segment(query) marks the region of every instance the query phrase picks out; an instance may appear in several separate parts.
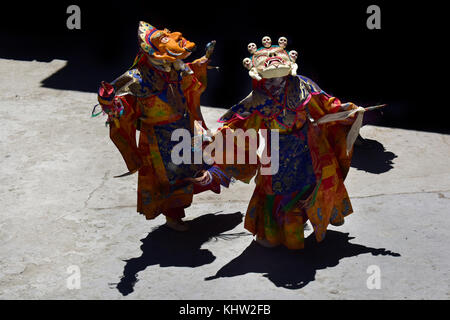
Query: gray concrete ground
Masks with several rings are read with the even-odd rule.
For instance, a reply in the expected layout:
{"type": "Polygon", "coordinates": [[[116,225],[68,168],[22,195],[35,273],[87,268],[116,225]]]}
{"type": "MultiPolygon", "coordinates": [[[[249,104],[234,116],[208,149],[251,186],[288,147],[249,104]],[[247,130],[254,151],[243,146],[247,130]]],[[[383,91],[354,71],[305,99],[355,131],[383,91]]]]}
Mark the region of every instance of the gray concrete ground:
{"type": "MultiPolygon", "coordinates": [[[[450,136],[438,134],[370,126],[363,127],[361,132],[364,137],[378,142],[376,150],[356,150],[355,167],[351,169],[346,183],[355,211],[341,228],[331,227],[325,242],[317,245],[312,237],[307,239],[308,249],[302,252],[291,252],[282,249],[268,250],[256,245],[240,223],[254,186],[237,183],[218,196],[209,192],[196,196],[194,204],[187,211],[192,230],[182,235],[162,227],[163,216],[149,222],[136,212],[136,175],[116,180],[112,177],[126,171],[123,161],[109,138],[103,117],[90,118],[91,107],[96,103],[96,94],[41,88],[39,82],[65,66],[65,61],[55,60],[49,63],[0,60],[0,180],[0,299],[371,299],[450,299],[449,207],[450,203],[450,136]],[[381,289],[368,289],[369,266],[378,266],[381,282],[381,289]],[[78,266],[80,271],[80,288],[69,290],[68,285],[75,275],[68,273],[70,266],[78,266]]],[[[204,107],[203,111],[208,124],[217,127],[215,120],[224,110],[204,107]]]]}

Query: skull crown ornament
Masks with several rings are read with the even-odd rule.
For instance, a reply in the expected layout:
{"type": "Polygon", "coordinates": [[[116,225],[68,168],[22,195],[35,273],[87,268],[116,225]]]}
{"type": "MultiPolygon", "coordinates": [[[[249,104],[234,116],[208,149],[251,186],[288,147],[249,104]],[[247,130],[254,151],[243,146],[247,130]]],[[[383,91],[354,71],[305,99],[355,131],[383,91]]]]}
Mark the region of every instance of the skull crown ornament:
{"type": "Polygon", "coordinates": [[[286,48],[287,44],[287,38],[285,37],[280,37],[278,41],[279,46],[283,48],[286,48]]]}
{"type": "Polygon", "coordinates": [[[294,50],[291,50],[289,53],[289,55],[292,61],[295,62],[296,62],[296,61],[298,57],[298,52],[294,50]]]}
{"type": "Polygon", "coordinates": [[[266,36],[262,38],[262,43],[265,48],[267,48],[271,47],[272,42],[270,37],[266,36]]]}
{"type": "Polygon", "coordinates": [[[254,54],[257,50],[257,47],[255,43],[249,43],[247,47],[250,54],[254,54]]]}
{"type": "Polygon", "coordinates": [[[272,45],[272,39],[268,36],[264,36],[261,41],[263,47],[257,48],[256,44],[252,42],[247,45],[248,52],[251,54],[251,57],[243,59],[243,65],[249,72],[250,77],[258,81],[264,78],[268,79],[271,78],[283,77],[289,75],[296,76],[298,67],[296,61],[298,58],[298,52],[294,50],[287,51],[288,39],[282,36],[278,40],[278,45],[272,45]]]}
{"type": "Polygon", "coordinates": [[[243,59],[243,66],[248,70],[250,70],[252,67],[252,63],[250,58],[247,57],[243,59]]]}

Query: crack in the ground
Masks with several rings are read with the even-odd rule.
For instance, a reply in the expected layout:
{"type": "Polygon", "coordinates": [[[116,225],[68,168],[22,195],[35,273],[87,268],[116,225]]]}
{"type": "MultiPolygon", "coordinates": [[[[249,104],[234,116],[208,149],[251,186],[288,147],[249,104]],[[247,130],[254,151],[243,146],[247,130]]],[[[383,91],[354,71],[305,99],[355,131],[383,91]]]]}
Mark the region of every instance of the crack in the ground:
{"type": "Polygon", "coordinates": [[[55,219],[54,221],[57,221],[69,215],[74,213],[78,213],[85,209],[87,209],[88,203],[94,194],[96,192],[104,186],[106,182],[107,178],[110,173],[110,170],[109,170],[107,171],[106,171],[98,187],[97,187],[90,192],[87,198],[84,202],[84,204],[83,208],[77,210],[72,212],[72,211],[62,215],[55,219]]]}
{"type": "MultiPolygon", "coordinates": [[[[450,197],[446,197],[443,193],[450,192],[450,190],[442,190],[438,191],[419,191],[413,192],[393,193],[381,194],[362,196],[350,196],[350,199],[361,199],[377,197],[388,196],[406,195],[421,194],[438,194],[439,198],[444,199],[450,199],[450,197]]],[[[122,209],[133,208],[137,205],[120,205],[118,206],[99,208],[89,208],[89,209],[97,211],[117,209],[122,209]]],[[[204,204],[205,203],[223,203],[230,202],[230,200],[223,200],[217,199],[219,200],[202,200],[194,201],[194,205],[204,204]]],[[[247,203],[251,199],[246,200],[242,200],[233,200],[232,203],[247,203]]],[[[86,200],[85,204],[87,203],[94,192],[98,190],[102,186],[100,186],[91,192],[90,197],[86,200]]]]}
{"type": "Polygon", "coordinates": [[[412,192],[394,193],[380,194],[364,196],[350,196],[350,199],[360,199],[376,197],[387,196],[405,195],[422,194],[438,194],[439,198],[443,198],[450,199],[450,198],[444,196],[443,192],[450,192],[450,190],[440,190],[436,191],[420,191],[412,192]]]}
{"type": "Polygon", "coordinates": [[[114,209],[119,209],[134,208],[137,206],[135,205],[120,205],[122,206],[118,205],[120,206],[107,207],[101,208],[88,208],[95,211],[109,210],[114,209]]]}
{"type": "Polygon", "coordinates": [[[84,205],[83,209],[86,209],[88,205],[88,203],[96,191],[97,191],[102,188],[105,184],[108,176],[110,172],[110,170],[109,170],[107,171],[106,171],[99,186],[97,187],[89,193],[88,197],[84,203],[84,205]]]}

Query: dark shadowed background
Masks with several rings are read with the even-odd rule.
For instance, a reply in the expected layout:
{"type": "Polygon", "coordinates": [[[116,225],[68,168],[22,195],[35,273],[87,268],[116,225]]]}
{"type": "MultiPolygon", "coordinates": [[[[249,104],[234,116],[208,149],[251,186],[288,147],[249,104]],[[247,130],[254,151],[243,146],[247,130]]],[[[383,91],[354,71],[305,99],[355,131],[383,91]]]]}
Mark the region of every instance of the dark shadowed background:
{"type": "MultiPolygon", "coordinates": [[[[449,126],[443,115],[447,108],[443,88],[446,80],[439,80],[437,76],[447,74],[441,61],[445,54],[443,47],[447,37],[445,26],[445,12],[441,2],[379,1],[199,1],[73,1],[16,2],[8,5],[3,11],[0,21],[0,58],[46,61],[56,59],[68,60],[67,66],[43,81],[43,86],[52,88],[95,92],[101,80],[111,81],[131,66],[138,48],[136,34],[139,20],[144,20],[159,28],[166,27],[173,31],[181,31],[189,39],[197,43],[198,48],[191,58],[201,57],[207,42],[214,39],[218,41],[211,65],[220,66],[220,71],[209,70],[209,86],[202,98],[202,104],[217,107],[230,107],[248,94],[252,83],[240,61],[248,55],[246,47],[249,42],[255,42],[259,47],[262,36],[269,35],[275,43],[280,36],[287,36],[289,43],[288,48],[299,51],[299,73],[312,78],[326,91],[344,101],[351,101],[363,106],[381,103],[390,104],[384,111],[367,114],[366,121],[376,125],[450,133],[449,126]],[[375,4],[381,7],[381,30],[369,30],[366,26],[367,6],[375,4]],[[67,6],[77,4],[81,9],[81,30],[67,30],[67,6]]],[[[2,72],[1,77],[9,77],[2,72]]]]}

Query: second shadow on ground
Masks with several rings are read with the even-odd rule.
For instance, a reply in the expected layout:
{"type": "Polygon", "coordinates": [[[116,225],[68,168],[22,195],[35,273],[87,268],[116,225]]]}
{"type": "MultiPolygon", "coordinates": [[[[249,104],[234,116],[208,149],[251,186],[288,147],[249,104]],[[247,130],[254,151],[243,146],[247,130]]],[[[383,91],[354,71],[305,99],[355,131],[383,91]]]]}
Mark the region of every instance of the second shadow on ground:
{"type": "Polygon", "coordinates": [[[353,168],[374,174],[380,174],[384,173],[393,169],[393,159],[397,158],[397,155],[392,152],[386,150],[384,146],[379,142],[375,140],[369,139],[364,139],[359,137],[354,147],[354,151],[351,164],[353,168]]]}
{"type": "Polygon", "coordinates": [[[206,281],[222,278],[239,276],[249,273],[259,273],[270,280],[275,286],[290,289],[298,289],[302,288],[315,279],[316,271],[318,270],[337,266],[341,259],[369,253],[375,256],[380,255],[398,257],[401,255],[382,248],[371,248],[363,245],[355,244],[348,242],[354,238],[347,233],[342,233],[328,229],[326,238],[320,243],[316,243],[313,233],[305,241],[305,249],[300,251],[294,250],[289,250],[283,247],[279,247],[270,249],[262,247],[254,241],[245,249],[241,255],[234,259],[224,266],[213,276],[205,278],[206,281]]]}
{"type": "Polygon", "coordinates": [[[117,285],[117,288],[121,294],[125,296],[133,292],[135,284],[138,280],[137,274],[152,265],[158,265],[161,267],[189,267],[193,268],[212,263],[216,258],[208,249],[200,249],[202,245],[214,237],[218,237],[225,232],[233,229],[242,222],[243,216],[241,212],[229,214],[207,214],[187,222],[189,226],[189,230],[185,232],[178,232],[170,229],[163,225],[154,229],[148,234],[146,238],[141,240],[142,244],[141,248],[142,252],[141,256],[126,261],[122,278],[117,285]]]}

